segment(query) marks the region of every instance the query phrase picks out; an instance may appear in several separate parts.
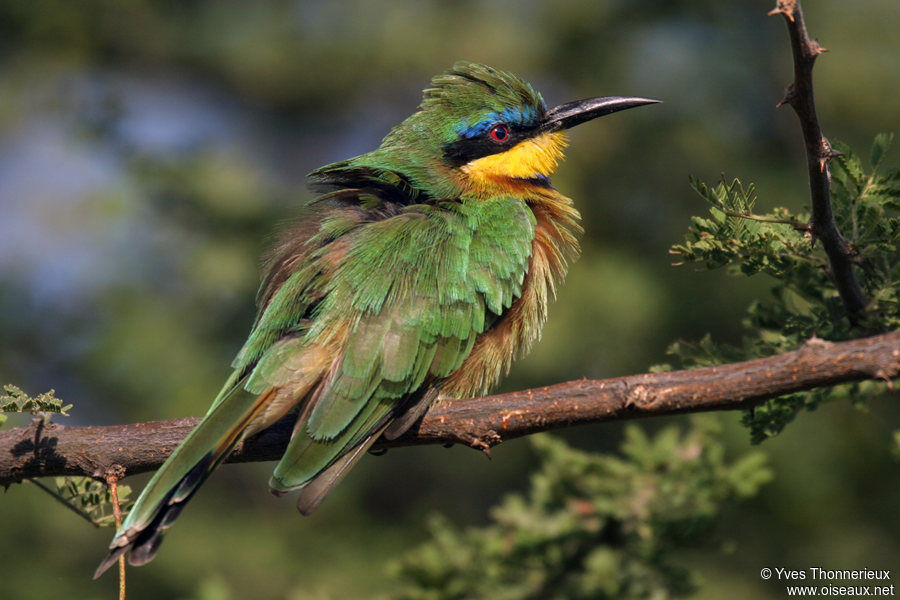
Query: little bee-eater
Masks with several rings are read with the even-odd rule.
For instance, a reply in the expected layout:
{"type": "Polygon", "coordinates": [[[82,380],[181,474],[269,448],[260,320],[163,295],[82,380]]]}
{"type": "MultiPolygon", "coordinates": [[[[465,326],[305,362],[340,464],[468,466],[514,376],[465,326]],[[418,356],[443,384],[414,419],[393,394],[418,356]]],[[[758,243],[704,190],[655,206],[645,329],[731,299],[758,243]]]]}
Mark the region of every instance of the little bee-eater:
{"type": "Polygon", "coordinates": [[[568,128],[604,115],[658,101],[631,97],[595,97],[547,109],[541,95],[515,75],[482,65],[462,62],[432,80],[417,111],[389,132],[375,151],[318,169],[309,175],[310,187],[324,193],[311,203],[316,214],[286,236],[270,255],[258,296],[258,313],[248,338],[232,364],[234,370],[206,415],[151,479],[110,544],[110,551],[95,577],[130,549],[130,564],[143,565],[153,558],[167,530],[202,483],[240,441],[260,432],[292,410],[299,412],[292,438],[268,485],[277,493],[299,489],[298,509],[310,514],[380,436],[394,440],[416,422],[436,399],[484,395],[538,336],[549,303],[578,250],[579,216],[570,199],[555,191],[549,179],[563,155],[568,128]]]}

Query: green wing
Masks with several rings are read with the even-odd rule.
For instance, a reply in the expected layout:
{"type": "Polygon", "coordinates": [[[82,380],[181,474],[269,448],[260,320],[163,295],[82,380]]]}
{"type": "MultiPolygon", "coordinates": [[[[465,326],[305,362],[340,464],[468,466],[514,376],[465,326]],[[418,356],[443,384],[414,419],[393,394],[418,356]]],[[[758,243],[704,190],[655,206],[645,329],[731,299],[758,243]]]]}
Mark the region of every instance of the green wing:
{"type": "Polygon", "coordinates": [[[233,363],[235,369],[203,420],[154,475],[110,545],[110,553],[97,569],[96,578],[130,548],[132,565],[151,561],[165,533],[198,487],[240,439],[263,427],[299,402],[302,408],[294,435],[269,484],[277,491],[302,488],[297,508],[310,513],[395,418],[390,435],[400,435],[437,395],[442,380],[461,366],[470,353],[477,337],[496,321],[520,294],[534,238],[534,216],[521,200],[510,198],[387,207],[373,196],[372,208],[366,208],[360,190],[347,190],[361,204],[330,207],[319,220],[316,234],[297,238],[293,246],[282,253],[261,291],[263,306],[249,338],[233,363]]]}
{"type": "MultiPolygon", "coordinates": [[[[511,304],[519,294],[528,263],[534,232],[534,217],[523,201],[512,198],[403,207],[395,215],[342,231],[338,248],[323,244],[314,261],[284,284],[260,319],[254,334],[260,337],[281,326],[302,327],[302,333],[292,341],[296,354],[324,339],[340,338],[340,351],[298,423],[293,440],[275,470],[270,484],[277,492],[302,487],[324,472],[339,478],[350,464],[337,464],[343,456],[359,457],[358,447],[372,442],[405,407],[415,393],[437,385],[464,362],[476,340],[511,304]],[[311,295],[319,298],[306,324],[290,324],[281,311],[285,307],[295,306],[311,295]],[[332,252],[341,252],[340,260],[333,260],[332,252]],[[331,271],[323,266],[337,264],[331,271]]],[[[283,342],[263,351],[245,387],[257,394],[285,381],[283,342]],[[269,353],[279,352],[278,360],[270,360],[269,353]]],[[[339,215],[336,222],[323,221],[322,232],[343,228],[339,215]]],[[[252,361],[255,341],[252,336],[241,355],[252,361]]]]}

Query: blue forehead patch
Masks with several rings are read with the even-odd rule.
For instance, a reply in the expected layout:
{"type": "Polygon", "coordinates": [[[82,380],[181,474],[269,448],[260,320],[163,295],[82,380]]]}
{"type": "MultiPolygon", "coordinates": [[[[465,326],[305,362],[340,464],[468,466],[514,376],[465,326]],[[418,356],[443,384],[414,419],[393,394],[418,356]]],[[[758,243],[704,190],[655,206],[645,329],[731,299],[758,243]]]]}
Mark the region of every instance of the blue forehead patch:
{"type": "Polygon", "coordinates": [[[488,131],[495,125],[501,123],[526,126],[534,124],[537,120],[538,116],[538,110],[533,106],[526,106],[524,107],[511,107],[507,108],[502,111],[488,113],[472,126],[468,120],[463,119],[457,125],[456,130],[459,136],[467,138],[472,138],[482,135],[488,131]]]}

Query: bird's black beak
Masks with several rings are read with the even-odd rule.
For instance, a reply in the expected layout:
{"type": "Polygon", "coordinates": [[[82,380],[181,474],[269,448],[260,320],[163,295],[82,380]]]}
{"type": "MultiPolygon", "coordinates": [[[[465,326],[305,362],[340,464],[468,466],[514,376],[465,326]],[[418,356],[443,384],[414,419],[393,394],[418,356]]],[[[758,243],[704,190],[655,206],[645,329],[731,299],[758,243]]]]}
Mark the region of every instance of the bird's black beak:
{"type": "Polygon", "coordinates": [[[662,102],[658,100],[644,98],[612,96],[608,97],[598,97],[575,101],[563,104],[548,111],[541,125],[542,131],[551,132],[567,129],[596,118],[627,109],[662,102]]]}

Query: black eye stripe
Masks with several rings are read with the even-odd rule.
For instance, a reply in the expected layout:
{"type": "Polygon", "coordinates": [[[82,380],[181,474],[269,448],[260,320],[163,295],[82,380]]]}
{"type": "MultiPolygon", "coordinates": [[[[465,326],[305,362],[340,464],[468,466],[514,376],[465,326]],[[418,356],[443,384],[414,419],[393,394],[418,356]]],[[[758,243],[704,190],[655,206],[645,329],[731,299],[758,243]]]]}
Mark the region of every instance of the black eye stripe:
{"type": "Polygon", "coordinates": [[[481,135],[470,138],[461,138],[453,142],[444,145],[443,149],[445,161],[451,166],[457,167],[482,157],[503,152],[514,146],[523,140],[533,136],[537,128],[518,126],[511,124],[501,124],[506,127],[507,135],[505,139],[497,140],[491,136],[497,126],[481,135]]]}

